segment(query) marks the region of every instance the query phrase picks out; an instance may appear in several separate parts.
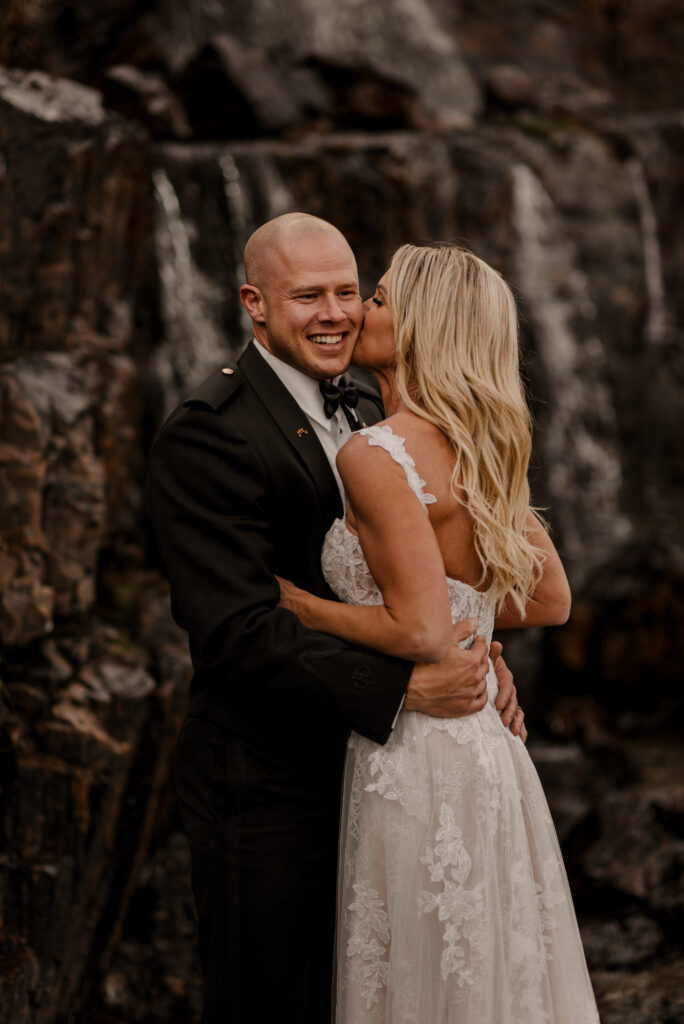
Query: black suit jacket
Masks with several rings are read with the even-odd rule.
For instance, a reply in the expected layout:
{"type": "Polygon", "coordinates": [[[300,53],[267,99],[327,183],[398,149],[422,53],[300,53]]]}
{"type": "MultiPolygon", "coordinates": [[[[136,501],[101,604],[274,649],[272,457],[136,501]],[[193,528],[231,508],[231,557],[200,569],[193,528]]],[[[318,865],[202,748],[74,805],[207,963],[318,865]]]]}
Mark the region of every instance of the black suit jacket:
{"type": "MultiPolygon", "coordinates": [[[[409,663],[350,646],[340,640],[304,628],[292,613],[277,607],[279,593],[275,573],[320,596],[334,598],[323,577],[319,561],[323,539],[334,518],[343,512],[334,476],[311,424],[269,365],[250,344],[232,374],[217,369],[165,423],[152,446],[149,466],[148,507],[172,590],[174,619],[188,632],[194,672],[188,713],[212,722],[264,749],[292,749],[293,736],[305,744],[315,738],[334,747],[351,728],[381,743],[387,739],[412,667],[409,663]]],[[[373,386],[360,384],[359,417],[370,424],[382,417],[382,404],[373,386]]]]}

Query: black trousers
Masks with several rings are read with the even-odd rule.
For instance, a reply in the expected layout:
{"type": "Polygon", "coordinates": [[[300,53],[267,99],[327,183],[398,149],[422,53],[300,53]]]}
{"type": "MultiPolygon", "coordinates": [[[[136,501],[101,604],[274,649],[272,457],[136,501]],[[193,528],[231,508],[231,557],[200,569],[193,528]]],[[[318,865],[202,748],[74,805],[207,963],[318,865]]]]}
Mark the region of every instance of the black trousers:
{"type": "Polygon", "coordinates": [[[205,978],[204,1024],[327,1024],[331,1019],[339,803],[344,743],[316,743],[309,750],[303,737],[275,751],[247,741],[199,718],[187,717],[181,730],[176,752],[176,788],[191,853],[193,890],[197,907],[200,957],[205,978]]]}

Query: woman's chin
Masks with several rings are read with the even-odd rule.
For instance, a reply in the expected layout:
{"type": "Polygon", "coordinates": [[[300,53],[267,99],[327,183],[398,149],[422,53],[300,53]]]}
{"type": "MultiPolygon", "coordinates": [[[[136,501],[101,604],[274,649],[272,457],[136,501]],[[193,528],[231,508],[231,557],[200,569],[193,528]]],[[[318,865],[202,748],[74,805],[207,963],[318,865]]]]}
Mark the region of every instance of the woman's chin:
{"type": "Polygon", "coordinates": [[[372,373],[378,373],[381,369],[376,358],[375,361],[368,352],[364,350],[363,346],[359,342],[355,349],[352,358],[352,365],[372,373]]]}
{"type": "Polygon", "coordinates": [[[366,359],[361,352],[357,358],[356,352],[352,359],[352,365],[370,373],[377,377],[384,377],[393,372],[394,367],[390,366],[385,362],[380,363],[376,360],[366,359]]]}

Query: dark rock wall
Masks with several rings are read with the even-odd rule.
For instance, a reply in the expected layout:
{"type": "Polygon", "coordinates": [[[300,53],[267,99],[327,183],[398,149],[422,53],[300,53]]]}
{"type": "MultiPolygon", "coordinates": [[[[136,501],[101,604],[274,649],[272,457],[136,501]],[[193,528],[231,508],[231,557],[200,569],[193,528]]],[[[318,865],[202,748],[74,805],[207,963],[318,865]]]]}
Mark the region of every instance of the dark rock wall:
{"type": "Polygon", "coordinates": [[[170,752],[188,678],[186,647],[170,622],[165,589],[158,575],[147,569],[140,525],[143,470],[141,381],[145,372],[145,314],[137,309],[148,301],[153,213],[151,190],[152,154],[145,132],[103,109],[99,92],[37,72],[0,71],[0,151],[2,155],[2,276],[0,310],[0,531],[0,638],[2,642],[2,804],[0,1000],[3,1021],[56,1021],[83,1004],[97,978],[103,953],[115,942],[168,786],[170,752]]]}
{"type": "Polygon", "coordinates": [[[562,839],[604,1024],[684,1020],[681,880],[684,854],[681,722],[684,651],[683,434],[684,117],[684,10],[676,0],[610,2],[385,0],[372,6],[319,0],[228,2],[6,0],[0,18],[0,293],[0,638],[3,644],[1,717],[0,1006],[8,1023],[188,1021],[198,1016],[199,990],[186,848],[175,815],[169,774],[173,742],[183,709],[189,671],[184,640],[169,619],[166,590],[145,537],[140,510],[145,448],[162,415],[214,366],[237,354],[248,333],[236,296],[243,242],[258,223],[287,209],[306,209],[341,226],[358,255],[364,291],[370,290],[398,243],[460,238],[507,275],[520,299],[525,366],[537,424],[533,482],[535,500],[546,507],[573,585],[575,605],[567,627],[505,638],[532,731],[531,750],[542,775],[562,839]]]}

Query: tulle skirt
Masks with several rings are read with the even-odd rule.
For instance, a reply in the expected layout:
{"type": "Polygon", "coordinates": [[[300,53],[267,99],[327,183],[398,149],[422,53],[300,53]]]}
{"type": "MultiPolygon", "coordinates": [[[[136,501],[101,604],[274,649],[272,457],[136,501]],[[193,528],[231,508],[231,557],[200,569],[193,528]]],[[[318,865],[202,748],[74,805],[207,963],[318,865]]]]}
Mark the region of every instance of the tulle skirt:
{"type": "Polygon", "coordinates": [[[337,1024],[598,1024],[597,1013],[556,834],[539,779],[524,744],[503,726],[493,703],[497,682],[490,672],[490,702],[481,712],[461,719],[438,719],[403,711],[389,741],[382,747],[354,733],[350,739],[344,788],[338,905],[337,968],[337,1024]]]}

